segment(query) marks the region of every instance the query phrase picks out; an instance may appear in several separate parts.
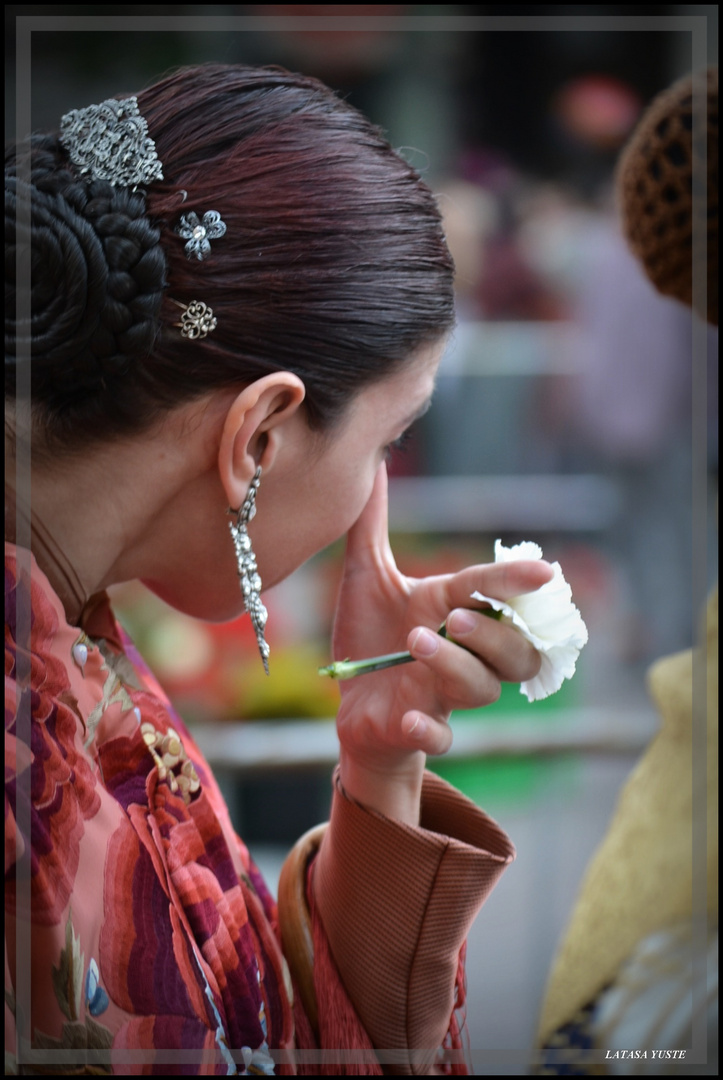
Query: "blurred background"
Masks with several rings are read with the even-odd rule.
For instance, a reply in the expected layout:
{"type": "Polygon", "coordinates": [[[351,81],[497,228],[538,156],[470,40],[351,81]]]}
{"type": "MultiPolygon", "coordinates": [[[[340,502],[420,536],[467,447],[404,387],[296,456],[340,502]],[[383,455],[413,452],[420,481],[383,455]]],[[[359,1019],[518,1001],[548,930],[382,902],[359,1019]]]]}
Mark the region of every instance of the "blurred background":
{"type": "MultiPolygon", "coordinates": [[[[709,49],[717,48],[717,6],[211,5],[30,5],[6,8],[6,131],[15,131],[15,15],[36,15],[31,42],[33,128],[54,128],[65,111],[142,87],[175,66],[206,61],[276,64],[319,76],[371,117],[438,192],[457,269],[458,326],[442,365],[435,404],[391,466],[390,515],[396,561],[410,575],[437,573],[492,559],[494,541],[536,540],[547,559],[560,561],[591,634],[574,679],[548,701],[529,705],[513,685],[487,710],[454,716],[455,745],[448,759],[431,765],[478,802],[510,832],[519,856],[478,919],[469,944],[468,1034],[472,1049],[501,1051],[497,1063],[479,1060],[477,1073],[526,1073],[546,974],[586,863],[604,831],[622,784],[658,725],[646,693],[645,670],[654,659],[689,646],[698,630],[692,595],[693,528],[710,528],[708,585],[717,578],[717,332],[708,334],[708,415],[693,417],[691,312],[654,292],[619,236],[612,173],[621,148],[650,99],[691,68],[691,27],[668,16],[709,15],[709,49]],[[692,425],[706,420],[709,515],[693,515],[692,425]],[[356,18],[352,28],[327,21],[337,15],[356,18]]],[[[314,559],[267,596],[272,676],[264,677],[248,620],[210,627],[175,614],[139,586],[117,590],[118,613],[219,773],[238,829],[274,885],[283,855],[302,830],[327,817],[338,689],[316,672],[329,658],[329,632],[343,549],[340,544],[314,559]]]]}

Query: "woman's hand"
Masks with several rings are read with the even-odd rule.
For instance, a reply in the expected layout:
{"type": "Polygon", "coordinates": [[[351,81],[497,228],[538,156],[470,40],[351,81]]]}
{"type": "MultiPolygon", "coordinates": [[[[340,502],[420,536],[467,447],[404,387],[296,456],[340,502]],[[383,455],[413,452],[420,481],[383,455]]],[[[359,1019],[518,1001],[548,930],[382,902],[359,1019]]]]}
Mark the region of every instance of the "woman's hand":
{"type": "Polygon", "coordinates": [[[396,567],[388,540],[386,467],[381,466],[368,504],[349,533],[343,578],[334,627],[333,650],[335,659],[358,659],[409,648],[417,662],[365,675],[340,683],[342,700],[337,719],[342,786],[356,801],[389,816],[417,825],[425,754],[443,755],[453,742],[448,720],[452,709],[481,707],[498,699],[501,681],[519,682],[534,677],[540,666],[540,656],[518,631],[481,613],[469,596],[475,590],[502,600],[536,589],[552,578],[552,568],[542,560],[472,566],[458,573],[415,580],[403,576],[396,567]],[[441,637],[436,630],[446,621],[448,638],[441,637]]]}

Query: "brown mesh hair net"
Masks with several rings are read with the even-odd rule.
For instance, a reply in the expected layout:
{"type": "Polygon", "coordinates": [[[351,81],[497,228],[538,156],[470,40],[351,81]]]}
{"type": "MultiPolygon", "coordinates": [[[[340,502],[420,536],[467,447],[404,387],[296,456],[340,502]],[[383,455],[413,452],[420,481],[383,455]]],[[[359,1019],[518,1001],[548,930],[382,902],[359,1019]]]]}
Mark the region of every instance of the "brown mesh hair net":
{"type": "Polygon", "coordinates": [[[624,231],[631,249],[642,263],[648,276],[658,291],[692,306],[710,323],[718,326],[718,67],[683,78],[656,97],[644,114],[622,154],[617,171],[617,191],[624,231]],[[694,154],[702,159],[702,145],[693,145],[693,81],[707,93],[707,128],[706,153],[707,197],[693,198],[692,178],[694,154]],[[692,236],[694,215],[705,225],[707,234],[707,307],[692,292],[692,236]]]}

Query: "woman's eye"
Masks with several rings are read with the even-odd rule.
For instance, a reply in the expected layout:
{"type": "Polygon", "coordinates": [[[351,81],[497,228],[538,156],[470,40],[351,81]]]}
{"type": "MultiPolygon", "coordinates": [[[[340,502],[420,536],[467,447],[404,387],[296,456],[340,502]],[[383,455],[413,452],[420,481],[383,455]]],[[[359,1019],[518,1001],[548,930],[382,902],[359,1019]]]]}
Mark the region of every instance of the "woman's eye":
{"type": "Polygon", "coordinates": [[[385,448],[385,453],[387,460],[390,460],[394,452],[403,452],[407,449],[410,442],[412,433],[411,429],[407,429],[401,436],[385,448]]]}

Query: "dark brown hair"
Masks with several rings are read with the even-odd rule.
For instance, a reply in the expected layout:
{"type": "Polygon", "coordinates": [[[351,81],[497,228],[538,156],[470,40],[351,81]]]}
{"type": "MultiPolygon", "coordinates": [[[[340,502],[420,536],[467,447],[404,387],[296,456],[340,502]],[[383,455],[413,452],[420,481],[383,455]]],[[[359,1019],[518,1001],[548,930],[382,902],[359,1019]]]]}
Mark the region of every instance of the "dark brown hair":
{"type": "MultiPolygon", "coordinates": [[[[315,79],[272,68],[212,65],[181,70],[139,94],[138,103],[156,146],[165,177],[142,193],[78,179],[55,135],[35,138],[32,151],[32,237],[17,238],[32,247],[33,314],[31,327],[6,326],[6,394],[14,395],[16,338],[23,333],[31,338],[33,399],[47,444],[70,449],[143,429],[162,411],[218,388],[244,384],[277,369],[293,371],[306,383],[308,423],[319,431],[331,426],[357,391],[397,369],[421,346],[437,339],[453,326],[453,269],[434,196],[417,174],[360,113],[315,79]],[[218,210],[228,229],[205,260],[187,259],[183,239],[174,232],[183,213],[218,210]],[[203,341],[182,340],[178,328],[180,304],[199,299],[212,307],[218,327],[203,341]]],[[[14,301],[14,249],[8,258],[8,230],[13,243],[17,182],[14,152],[6,160],[6,300],[14,301]]]]}

